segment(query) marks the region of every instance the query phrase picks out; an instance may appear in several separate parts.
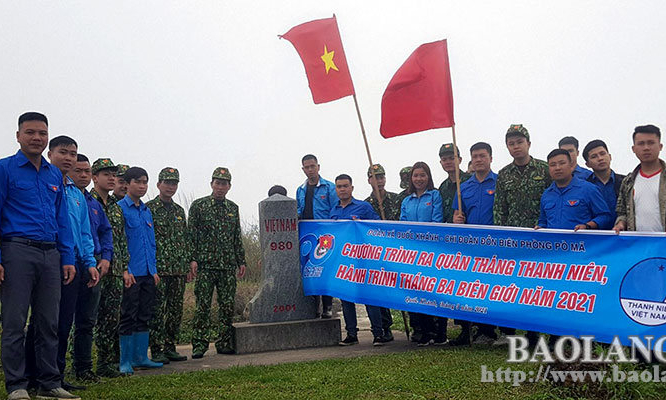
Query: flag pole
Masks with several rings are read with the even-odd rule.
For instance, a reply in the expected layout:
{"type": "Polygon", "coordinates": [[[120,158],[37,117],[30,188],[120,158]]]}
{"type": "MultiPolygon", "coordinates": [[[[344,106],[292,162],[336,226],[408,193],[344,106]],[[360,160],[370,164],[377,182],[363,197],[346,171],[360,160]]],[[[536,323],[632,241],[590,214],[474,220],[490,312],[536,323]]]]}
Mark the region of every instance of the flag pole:
{"type": "MultiPolygon", "coordinates": [[[[370,167],[370,172],[373,179],[371,183],[376,200],[377,199],[380,211],[380,215],[382,220],[386,219],[383,205],[383,201],[376,183],[376,177],[374,169],[372,167],[373,163],[367,139],[367,137],[362,119],[356,95],[354,92],[353,98],[357,114],[365,147],[370,167]]],[[[409,325],[406,311],[401,310],[402,318],[408,342],[410,340],[409,325]]]]}
{"type": "Polygon", "coordinates": [[[451,125],[452,131],[453,147],[454,155],[455,169],[456,189],[456,193],[457,197],[458,211],[462,212],[462,206],[460,184],[460,169],[459,164],[460,160],[460,156],[458,152],[455,129],[455,123],[451,125]]]}
{"type": "Polygon", "coordinates": [[[353,97],[355,106],[361,130],[369,163],[371,175],[373,179],[371,183],[376,200],[377,199],[379,207],[381,219],[384,220],[386,219],[383,205],[383,201],[376,183],[376,178],[374,169],[372,167],[373,163],[369,147],[365,130],[357,100],[356,94],[354,92],[353,97]]]}

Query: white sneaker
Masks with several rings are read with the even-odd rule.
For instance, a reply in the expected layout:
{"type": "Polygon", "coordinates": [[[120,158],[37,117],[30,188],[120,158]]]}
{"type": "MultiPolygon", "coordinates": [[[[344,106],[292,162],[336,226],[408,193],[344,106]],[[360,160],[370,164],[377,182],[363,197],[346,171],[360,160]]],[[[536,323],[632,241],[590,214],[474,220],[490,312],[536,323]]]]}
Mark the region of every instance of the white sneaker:
{"type": "Polygon", "coordinates": [[[30,400],[30,397],[28,393],[25,389],[16,389],[9,394],[7,398],[9,400],[30,400]]]}
{"type": "Polygon", "coordinates": [[[508,346],[509,342],[509,341],[506,335],[503,335],[493,342],[493,346],[508,346]]]}

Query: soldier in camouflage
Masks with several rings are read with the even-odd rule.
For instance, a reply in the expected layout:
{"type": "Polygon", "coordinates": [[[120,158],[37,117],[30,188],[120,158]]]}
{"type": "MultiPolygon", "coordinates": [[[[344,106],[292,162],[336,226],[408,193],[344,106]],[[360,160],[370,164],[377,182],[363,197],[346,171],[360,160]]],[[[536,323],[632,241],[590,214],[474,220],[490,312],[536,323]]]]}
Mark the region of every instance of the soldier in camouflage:
{"type": "MultiPolygon", "coordinates": [[[[399,220],[402,200],[399,194],[385,191],[386,177],[384,168],[379,164],[374,164],[367,170],[368,182],[371,187],[371,195],[364,200],[370,203],[377,214],[381,216],[379,202],[376,197],[373,186],[373,181],[375,182],[381,199],[384,213],[384,220],[399,220]]],[[[387,342],[394,340],[390,327],[393,323],[393,321],[390,309],[382,307],[380,309],[382,320],[382,327],[384,337],[387,342]]]]}
{"type": "MultiPolygon", "coordinates": [[[[513,124],[508,129],[505,137],[505,141],[513,162],[500,170],[497,177],[493,211],[494,224],[499,226],[532,227],[537,225],[540,212],[540,200],[545,189],[549,187],[552,182],[548,171],[548,165],[545,161],[536,159],[529,155],[529,149],[531,145],[529,131],[521,124],[513,124]]],[[[500,328],[501,333],[505,335],[515,335],[515,328],[500,328]]],[[[528,332],[527,337],[531,343],[535,343],[538,335],[534,332],[528,332]]],[[[501,337],[494,343],[499,344],[509,343],[505,337],[501,337]]]]}
{"type": "Polygon", "coordinates": [[[192,277],[192,271],[196,269],[196,263],[192,262],[191,245],[184,209],[172,200],[178,188],[179,180],[179,171],[174,168],[168,167],[160,170],[157,186],[160,194],[146,203],[152,214],[154,223],[156,247],[157,270],[161,280],[157,286],[155,302],[155,314],[150,323],[151,359],[156,362],[168,363],[172,361],[183,361],[188,358],[180,354],[175,349],[179,334],[183,311],[183,300],[186,282],[192,277]]]}
{"type": "Polygon", "coordinates": [[[117,202],[124,198],[127,193],[127,182],[123,178],[125,172],[129,169],[129,165],[123,164],[118,164],[116,167],[116,174],[114,188],[111,197],[114,202],[117,202]]]}
{"type": "Polygon", "coordinates": [[[242,243],[238,206],[225,197],[231,186],[231,174],[227,168],[219,167],[213,171],[211,184],[212,194],[194,201],[190,207],[189,221],[193,250],[193,259],[198,263],[198,273],[195,284],[196,309],[193,323],[194,327],[192,340],[193,352],[192,358],[201,358],[208,349],[209,342],[208,337],[210,311],[213,289],[217,290],[217,301],[219,308],[219,323],[215,345],[218,354],[230,354],[234,352],[232,324],[236,286],[236,276],[241,279],[245,272],[245,256],[242,243]]]}
{"type": "MultiPolygon", "coordinates": [[[[457,195],[457,190],[455,170],[456,166],[454,152],[454,147],[452,143],[448,143],[442,145],[439,151],[440,163],[445,172],[448,174],[448,178],[439,186],[439,191],[442,199],[443,213],[443,222],[448,223],[453,223],[453,210],[452,208],[453,200],[457,195]]],[[[460,183],[466,182],[472,175],[459,169],[459,167],[462,158],[458,150],[458,164],[460,183]]]]}
{"type": "Polygon", "coordinates": [[[375,164],[368,169],[368,182],[371,186],[371,195],[364,200],[370,203],[377,214],[381,216],[381,214],[378,201],[372,188],[373,183],[372,170],[374,170],[376,185],[378,188],[382,202],[384,214],[386,220],[399,220],[401,203],[398,193],[387,192],[385,189],[386,178],[384,168],[379,164],[375,164]]]}
{"type": "MultiPolygon", "coordinates": [[[[400,209],[402,202],[408,195],[409,182],[411,178],[411,172],[412,166],[406,166],[401,169],[399,173],[400,179],[400,188],[403,189],[398,195],[398,203],[400,209]]],[[[400,210],[398,210],[399,215],[400,210]]]]}
{"type": "Polygon", "coordinates": [[[125,223],[122,211],[109,193],[114,189],[117,168],[109,158],[100,158],[93,163],[91,169],[93,176],[94,187],[91,191],[91,195],[100,202],[108,218],[113,230],[113,260],[107,274],[100,279],[100,299],[95,334],[95,341],[97,349],[97,375],[109,377],[121,376],[116,366],[119,360],[119,341],[118,328],[120,317],[120,306],[122,297],[123,285],[122,273],[129,261],[129,257],[125,232],[125,223]]]}

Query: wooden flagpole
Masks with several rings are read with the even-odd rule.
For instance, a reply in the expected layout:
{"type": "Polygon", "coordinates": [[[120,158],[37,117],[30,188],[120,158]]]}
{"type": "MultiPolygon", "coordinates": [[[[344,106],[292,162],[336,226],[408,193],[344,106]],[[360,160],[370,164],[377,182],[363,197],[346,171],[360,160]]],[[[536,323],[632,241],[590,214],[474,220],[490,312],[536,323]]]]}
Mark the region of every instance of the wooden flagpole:
{"type": "MultiPolygon", "coordinates": [[[[382,220],[386,220],[383,204],[383,198],[382,198],[376,183],[376,177],[373,167],[372,169],[373,163],[369,147],[365,130],[357,100],[356,94],[354,92],[353,97],[356,110],[367,155],[370,167],[370,171],[373,178],[371,183],[373,188],[373,192],[378,202],[380,213],[382,220]]],[[[409,325],[407,316],[405,311],[401,311],[405,331],[408,341],[410,340],[409,325]]]]}

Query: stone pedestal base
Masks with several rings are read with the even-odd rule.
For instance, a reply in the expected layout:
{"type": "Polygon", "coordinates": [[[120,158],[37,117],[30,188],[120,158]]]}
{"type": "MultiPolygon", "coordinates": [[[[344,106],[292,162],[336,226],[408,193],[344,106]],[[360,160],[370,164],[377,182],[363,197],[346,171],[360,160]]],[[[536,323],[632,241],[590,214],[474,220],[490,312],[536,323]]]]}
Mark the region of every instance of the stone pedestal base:
{"type": "Polygon", "coordinates": [[[241,354],[312,347],[336,346],[341,339],[341,323],[339,317],[330,319],[315,319],[267,323],[233,323],[236,353],[241,354]]]}

